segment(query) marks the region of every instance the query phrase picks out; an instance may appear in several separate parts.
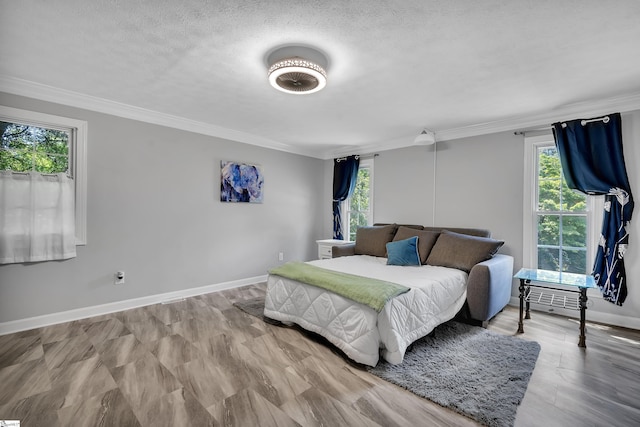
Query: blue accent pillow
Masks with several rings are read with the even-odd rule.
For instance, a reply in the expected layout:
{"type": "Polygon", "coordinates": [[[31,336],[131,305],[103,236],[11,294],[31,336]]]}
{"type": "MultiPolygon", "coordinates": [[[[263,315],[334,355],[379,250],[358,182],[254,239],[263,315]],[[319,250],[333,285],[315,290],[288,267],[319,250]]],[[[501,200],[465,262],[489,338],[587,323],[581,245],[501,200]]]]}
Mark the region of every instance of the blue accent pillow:
{"type": "Polygon", "coordinates": [[[418,240],[418,236],[415,236],[410,238],[393,242],[386,243],[387,255],[387,265],[412,266],[420,266],[421,262],[417,244],[418,240]]]}

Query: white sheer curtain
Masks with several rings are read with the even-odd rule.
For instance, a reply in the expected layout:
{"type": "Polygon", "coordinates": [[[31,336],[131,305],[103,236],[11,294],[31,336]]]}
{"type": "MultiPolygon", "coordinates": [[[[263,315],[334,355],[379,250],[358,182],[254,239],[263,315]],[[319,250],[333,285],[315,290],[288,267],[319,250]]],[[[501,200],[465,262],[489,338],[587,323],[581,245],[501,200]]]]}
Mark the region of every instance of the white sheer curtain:
{"type": "Polygon", "coordinates": [[[0,264],[16,263],[66,259],[76,257],[74,203],[74,181],[63,173],[52,175],[44,175],[36,172],[18,173],[3,171],[0,176],[0,264]]]}

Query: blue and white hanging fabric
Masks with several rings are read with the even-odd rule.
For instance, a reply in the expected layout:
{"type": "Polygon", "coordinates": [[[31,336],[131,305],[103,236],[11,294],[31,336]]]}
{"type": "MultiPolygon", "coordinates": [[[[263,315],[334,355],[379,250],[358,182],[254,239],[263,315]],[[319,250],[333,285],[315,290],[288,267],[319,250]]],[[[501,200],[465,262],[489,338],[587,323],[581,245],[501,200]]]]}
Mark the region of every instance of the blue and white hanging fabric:
{"type": "Polygon", "coordinates": [[[553,124],[554,137],[563,169],[565,179],[569,187],[590,195],[605,195],[604,215],[601,234],[592,273],[604,299],[621,306],[627,297],[627,286],[624,262],[624,254],[627,248],[629,235],[628,228],[632,215],[634,204],[624,161],[620,113],[615,113],[595,119],[582,119],[553,124]]]}
{"type": "Polygon", "coordinates": [[[359,165],[359,156],[347,156],[349,157],[338,158],[334,159],[333,192],[333,238],[343,240],[342,224],[341,203],[351,196],[355,188],[357,180],[359,165]]]}

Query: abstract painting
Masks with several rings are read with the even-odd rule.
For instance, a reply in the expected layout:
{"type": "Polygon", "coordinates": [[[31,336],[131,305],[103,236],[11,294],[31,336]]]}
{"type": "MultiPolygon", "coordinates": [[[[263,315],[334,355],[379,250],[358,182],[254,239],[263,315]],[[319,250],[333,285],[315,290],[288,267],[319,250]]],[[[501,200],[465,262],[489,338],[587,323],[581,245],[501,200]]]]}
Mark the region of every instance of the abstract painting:
{"type": "Polygon", "coordinates": [[[263,190],[264,178],[261,166],[228,161],[221,161],[221,193],[220,197],[222,202],[238,202],[259,203],[263,203],[263,190]]]}

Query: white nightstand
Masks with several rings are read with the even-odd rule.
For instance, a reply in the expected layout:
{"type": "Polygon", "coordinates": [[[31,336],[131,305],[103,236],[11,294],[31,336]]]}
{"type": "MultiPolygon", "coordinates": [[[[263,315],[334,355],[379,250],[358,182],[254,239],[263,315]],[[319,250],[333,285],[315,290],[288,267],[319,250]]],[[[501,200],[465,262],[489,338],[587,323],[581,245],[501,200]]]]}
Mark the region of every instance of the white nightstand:
{"type": "Polygon", "coordinates": [[[325,239],[323,240],[317,240],[316,242],[318,245],[318,259],[328,259],[332,258],[332,246],[338,246],[353,243],[348,241],[343,240],[329,239],[325,239]]]}

